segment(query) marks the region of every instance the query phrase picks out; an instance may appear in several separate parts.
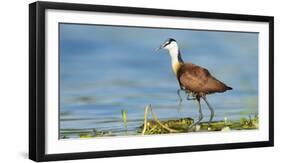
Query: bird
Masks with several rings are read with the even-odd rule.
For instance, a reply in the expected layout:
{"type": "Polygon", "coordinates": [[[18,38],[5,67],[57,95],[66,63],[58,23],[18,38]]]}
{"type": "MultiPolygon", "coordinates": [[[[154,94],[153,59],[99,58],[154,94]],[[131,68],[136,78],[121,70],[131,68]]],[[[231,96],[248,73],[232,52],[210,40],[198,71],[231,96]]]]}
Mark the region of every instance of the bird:
{"type": "Polygon", "coordinates": [[[165,49],[168,50],[171,60],[171,64],[173,72],[177,79],[179,85],[179,89],[177,91],[178,96],[181,103],[182,99],[180,95],[180,91],[184,91],[187,96],[186,100],[195,100],[198,102],[199,114],[198,120],[189,127],[194,126],[198,124],[202,121],[203,117],[201,106],[201,99],[203,99],[207,105],[210,111],[210,117],[208,122],[209,126],[214,116],[214,110],[210,104],[207,99],[207,95],[215,93],[222,93],[228,90],[232,90],[233,89],[217,79],[205,68],[190,62],[184,62],[182,58],[178,43],[175,39],[169,38],[155,50],[165,49]]]}

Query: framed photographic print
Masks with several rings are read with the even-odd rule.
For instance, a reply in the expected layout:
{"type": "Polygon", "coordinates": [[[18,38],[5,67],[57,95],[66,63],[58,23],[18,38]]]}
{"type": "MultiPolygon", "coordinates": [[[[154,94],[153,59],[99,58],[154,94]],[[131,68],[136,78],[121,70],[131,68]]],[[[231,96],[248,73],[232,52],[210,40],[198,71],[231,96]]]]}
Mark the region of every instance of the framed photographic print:
{"type": "Polygon", "coordinates": [[[36,2],[29,5],[29,50],[30,56],[29,109],[29,158],[35,161],[44,161],[91,158],[138,155],[196,151],[273,146],[273,44],[273,17],[265,16],[229,14],[127,7],[47,2],[36,2]]]}

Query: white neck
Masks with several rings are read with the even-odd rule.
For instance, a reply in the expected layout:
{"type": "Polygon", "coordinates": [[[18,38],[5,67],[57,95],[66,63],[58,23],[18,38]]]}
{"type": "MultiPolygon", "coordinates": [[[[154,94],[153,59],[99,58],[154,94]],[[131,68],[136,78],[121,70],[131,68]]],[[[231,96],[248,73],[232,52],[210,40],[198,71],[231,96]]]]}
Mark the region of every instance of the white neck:
{"type": "Polygon", "coordinates": [[[178,57],[179,53],[179,49],[177,45],[168,49],[171,59],[172,65],[177,64],[179,62],[178,57]]]}
{"type": "Polygon", "coordinates": [[[169,52],[171,59],[172,68],[174,73],[177,74],[177,72],[182,62],[182,60],[179,60],[180,56],[178,55],[180,55],[179,48],[176,42],[174,42],[172,43],[165,48],[169,51],[169,52]]]}

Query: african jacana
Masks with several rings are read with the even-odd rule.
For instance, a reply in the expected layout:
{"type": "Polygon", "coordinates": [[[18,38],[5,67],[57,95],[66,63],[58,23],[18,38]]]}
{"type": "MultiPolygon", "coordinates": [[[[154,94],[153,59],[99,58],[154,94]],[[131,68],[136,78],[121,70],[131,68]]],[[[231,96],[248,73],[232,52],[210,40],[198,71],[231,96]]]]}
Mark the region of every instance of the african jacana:
{"type": "Polygon", "coordinates": [[[172,68],[173,71],[176,76],[179,83],[179,88],[177,92],[181,102],[180,91],[182,90],[186,92],[188,100],[197,100],[199,107],[199,117],[197,122],[191,126],[198,125],[203,118],[200,101],[201,97],[205,101],[211,113],[209,121],[209,126],[214,116],[214,111],[213,109],[207,100],[206,95],[219,92],[223,92],[233,89],[222,82],[213,77],[208,70],[192,63],[185,63],[182,58],[177,42],[174,39],[170,38],[163,43],[157,50],[162,49],[167,49],[169,52],[171,58],[172,68]],[[190,95],[193,98],[189,98],[190,95]]]}

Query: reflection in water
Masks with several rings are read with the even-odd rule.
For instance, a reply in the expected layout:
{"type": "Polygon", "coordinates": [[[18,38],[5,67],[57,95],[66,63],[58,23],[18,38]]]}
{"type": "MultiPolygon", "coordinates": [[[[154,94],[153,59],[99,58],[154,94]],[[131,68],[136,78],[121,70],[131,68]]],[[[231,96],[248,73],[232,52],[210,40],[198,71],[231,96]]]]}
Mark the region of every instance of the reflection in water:
{"type": "MultiPolygon", "coordinates": [[[[170,59],[166,52],[154,52],[155,48],[167,38],[172,37],[177,40],[181,49],[183,59],[205,67],[217,78],[226,83],[234,89],[223,94],[215,94],[209,97],[209,101],[215,110],[215,120],[221,120],[225,118],[236,120],[249,115],[258,113],[258,47],[258,33],[215,32],[207,31],[136,28],[87,25],[79,25],[61,24],[60,31],[60,126],[61,132],[71,133],[96,130],[109,130],[116,135],[124,133],[124,124],[122,119],[121,110],[126,110],[127,118],[128,134],[136,134],[137,129],[143,122],[144,106],[151,104],[158,117],[162,120],[174,119],[186,117],[197,118],[197,105],[195,101],[184,100],[179,107],[177,93],[178,83],[170,68],[170,59]]],[[[209,116],[207,106],[203,104],[204,121],[208,120],[209,116]]]]}

